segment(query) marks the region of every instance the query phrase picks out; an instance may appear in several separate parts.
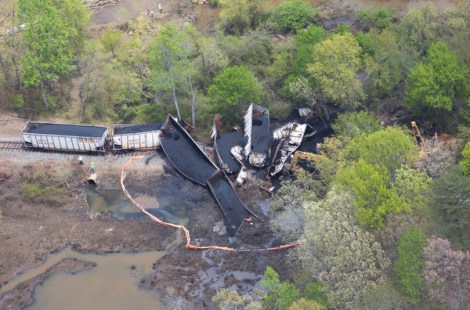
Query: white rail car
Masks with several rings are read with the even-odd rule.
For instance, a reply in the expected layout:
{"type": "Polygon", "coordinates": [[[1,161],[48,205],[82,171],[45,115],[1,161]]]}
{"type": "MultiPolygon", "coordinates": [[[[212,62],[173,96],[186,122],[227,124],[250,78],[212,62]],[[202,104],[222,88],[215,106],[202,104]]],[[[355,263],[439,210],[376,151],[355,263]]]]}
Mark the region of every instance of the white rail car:
{"type": "Polygon", "coordinates": [[[45,123],[33,122],[28,122],[28,123],[23,130],[23,136],[25,147],[34,148],[38,148],[48,150],[72,151],[81,152],[105,152],[105,146],[108,134],[108,128],[101,126],[78,125],[45,123]]]}
{"type": "Polygon", "coordinates": [[[162,123],[157,123],[153,124],[144,124],[136,125],[122,124],[113,126],[112,143],[113,150],[142,150],[157,149],[160,145],[160,139],[162,123]]]}

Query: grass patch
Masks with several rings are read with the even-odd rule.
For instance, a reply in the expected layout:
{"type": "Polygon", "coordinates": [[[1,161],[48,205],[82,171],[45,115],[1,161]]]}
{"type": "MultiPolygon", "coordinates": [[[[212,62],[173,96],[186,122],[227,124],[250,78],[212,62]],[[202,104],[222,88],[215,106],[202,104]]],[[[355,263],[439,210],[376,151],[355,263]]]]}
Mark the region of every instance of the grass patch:
{"type": "Polygon", "coordinates": [[[67,192],[64,174],[55,169],[47,170],[44,168],[35,168],[28,166],[22,174],[21,192],[23,200],[31,203],[49,205],[58,207],[62,205],[65,196],[67,192]]]}

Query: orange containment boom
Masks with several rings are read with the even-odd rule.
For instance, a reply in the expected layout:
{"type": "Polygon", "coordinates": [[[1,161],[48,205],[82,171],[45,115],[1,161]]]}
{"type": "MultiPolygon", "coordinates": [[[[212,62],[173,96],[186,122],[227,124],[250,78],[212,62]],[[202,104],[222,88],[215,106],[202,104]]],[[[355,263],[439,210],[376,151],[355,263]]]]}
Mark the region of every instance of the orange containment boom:
{"type": "Polygon", "coordinates": [[[185,226],[166,222],[161,220],[155,216],[150,213],[143,207],[130,195],[125,186],[124,181],[126,177],[126,169],[134,160],[143,158],[145,156],[141,155],[130,158],[121,170],[120,182],[121,188],[126,197],[131,201],[134,206],[146,215],[153,221],[163,225],[183,230],[186,238],[186,248],[198,250],[217,250],[235,252],[246,252],[267,251],[271,251],[285,249],[293,247],[300,244],[299,241],[275,247],[264,248],[254,249],[238,249],[226,247],[216,246],[199,246],[191,244],[191,239],[189,231],[185,226]]]}

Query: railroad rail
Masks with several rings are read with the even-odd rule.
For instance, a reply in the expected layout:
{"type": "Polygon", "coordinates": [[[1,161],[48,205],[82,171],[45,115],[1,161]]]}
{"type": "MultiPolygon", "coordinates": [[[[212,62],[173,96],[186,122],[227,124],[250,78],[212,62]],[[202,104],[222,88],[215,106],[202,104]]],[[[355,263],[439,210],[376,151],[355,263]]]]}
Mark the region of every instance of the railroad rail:
{"type": "Polygon", "coordinates": [[[23,151],[24,149],[24,143],[21,141],[0,141],[0,151],[23,151]]]}
{"type": "Polygon", "coordinates": [[[8,141],[0,141],[0,153],[8,153],[13,152],[18,153],[23,152],[54,153],[67,155],[77,155],[98,156],[111,156],[116,157],[129,156],[150,155],[157,152],[154,150],[144,150],[122,151],[120,152],[112,151],[104,153],[88,153],[63,151],[59,150],[47,150],[36,148],[28,148],[24,146],[24,142],[20,140],[10,140],[8,141]]]}

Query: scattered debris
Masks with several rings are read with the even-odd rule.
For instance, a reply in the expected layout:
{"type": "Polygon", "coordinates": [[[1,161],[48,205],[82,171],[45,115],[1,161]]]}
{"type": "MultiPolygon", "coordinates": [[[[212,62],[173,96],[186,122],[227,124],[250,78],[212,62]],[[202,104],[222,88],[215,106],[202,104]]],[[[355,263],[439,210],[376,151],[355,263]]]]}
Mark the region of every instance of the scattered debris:
{"type": "Polygon", "coordinates": [[[248,109],[244,117],[245,123],[245,137],[247,138],[247,142],[244,148],[244,153],[250,164],[256,167],[261,168],[267,165],[270,156],[272,143],[272,137],[269,133],[270,122],[269,117],[269,111],[268,109],[252,103],[248,109]]]}
{"type": "MultiPolygon", "coordinates": [[[[194,141],[181,123],[170,114],[161,127],[160,141],[163,150],[176,169],[189,179],[201,185],[208,186],[219,205],[226,219],[226,229],[229,236],[232,240],[244,222],[252,223],[252,216],[258,217],[244,205],[226,174],[238,173],[235,182],[241,186],[246,183],[253,185],[253,180],[248,180],[250,176],[257,179],[267,176],[274,176],[282,170],[288,159],[292,158],[294,153],[299,147],[304,139],[315,135],[318,131],[310,125],[290,122],[271,132],[270,128],[269,109],[252,103],[247,110],[244,117],[244,129],[243,134],[237,127],[233,132],[218,136],[218,132],[224,127],[220,114],[215,115],[211,135],[214,147],[208,152],[207,148],[194,141]],[[261,169],[269,164],[266,170],[261,169]],[[274,149],[274,156],[270,155],[274,149]],[[211,158],[215,159],[215,164],[211,158]]],[[[314,113],[309,109],[299,109],[299,115],[306,117],[314,113]]],[[[275,188],[267,184],[262,189],[271,194],[275,188]]],[[[220,230],[216,224],[213,231],[219,234],[220,230]]]]}
{"type": "Polygon", "coordinates": [[[217,221],[213,227],[213,232],[214,232],[221,236],[226,234],[227,233],[226,228],[223,221],[219,221],[218,223],[217,221]]]}

